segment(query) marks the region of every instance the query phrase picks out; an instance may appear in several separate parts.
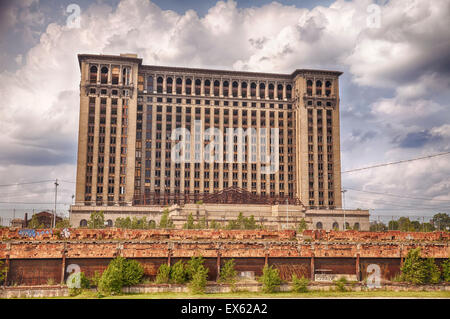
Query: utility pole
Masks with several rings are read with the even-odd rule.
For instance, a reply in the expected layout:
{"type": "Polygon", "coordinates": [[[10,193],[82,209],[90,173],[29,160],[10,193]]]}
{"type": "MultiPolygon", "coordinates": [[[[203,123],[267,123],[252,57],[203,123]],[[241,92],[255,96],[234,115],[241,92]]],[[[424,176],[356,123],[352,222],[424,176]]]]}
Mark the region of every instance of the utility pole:
{"type": "Polygon", "coordinates": [[[56,216],[57,200],[57,188],[59,185],[57,179],[56,179],[54,184],[55,186],[55,204],[54,213],[53,224],[53,228],[55,228],[56,224],[56,216]]]}
{"type": "Polygon", "coordinates": [[[345,232],[346,229],[346,223],[345,208],[345,193],[348,191],[344,189],[341,190],[341,191],[343,195],[343,213],[344,219],[343,228],[345,232]]]}
{"type": "Polygon", "coordinates": [[[287,216],[286,229],[288,228],[289,224],[289,212],[288,199],[286,199],[287,211],[287,216]]]}

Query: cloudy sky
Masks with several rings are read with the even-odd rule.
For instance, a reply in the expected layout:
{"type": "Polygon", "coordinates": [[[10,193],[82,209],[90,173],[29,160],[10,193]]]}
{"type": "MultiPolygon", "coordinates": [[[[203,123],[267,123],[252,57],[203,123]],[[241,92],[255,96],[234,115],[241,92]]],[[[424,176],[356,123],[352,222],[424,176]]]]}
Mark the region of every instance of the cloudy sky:
{"type": "MultiPolygon", "coordinates": [[[[78,53],[118,54],[128,52],[137,53],[148,64],[291,73],[295,68],[318,68],[344,71],[340,81],[341,106],[341,143],[343,171],[450,151],[450,34],[449,30],[450,0],[410,1],[399,0],[317,1],[265,1],[123,0],[103,1],[1,0],[0,8],[0,216],[11,217],[15,208],[17,217],[28,211],[52,208],[54,199],[54,178],[60,179],[58,213],[67,212],[74,190],[76,163],[80,76],[77,58],[78,53]],[[46,183],[11,185],[41,181],[46,183]]],[[[373,216],[409,215],[414,216],[430,216],[439,211],[450,212],[450,155],[343,174],[346,208],[370,208],[373,216]]]]}

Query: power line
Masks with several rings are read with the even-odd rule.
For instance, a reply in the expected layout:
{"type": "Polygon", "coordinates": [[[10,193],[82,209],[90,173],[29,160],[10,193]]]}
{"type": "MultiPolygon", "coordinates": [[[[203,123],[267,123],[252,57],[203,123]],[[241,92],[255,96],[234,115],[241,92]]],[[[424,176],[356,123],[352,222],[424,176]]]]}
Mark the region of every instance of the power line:
{"type": "Polygon", "coordinates": [[[27,182],[22,183],[8,184],[6,184],[0,185],[0,187],[4,187],[17,186],[22,185],[37,184],[42,183],[53,182],[53,180],[47,180],[43,181],[27,182]]]}
{"type": "Polygon", "coordinates": [[[371,166],[354,169],[340,172],[343,173],[348,173],[358,171],[375,168],[382,167],[390,165],[398,164],[402,163],[415,161],[425,159],[441,156],[450,154],[450,152],[445,152],[443,153],[435,154],[422,157],[421,157],[393,162],[386,163],[374,165],[371,166]]]}
{"type": "Polygon", "coordinates": [[[395,197],[403,198],[420,200],[435,201],[446,202],[450,202],[450,200],[445,200],[429,198],[421,197],[415,197],[406,195],[402,195],[386,193],[371,191],[367,191],[349,188],[345,188],[345,189],[354,191],[359,192],[374,194],[380,195],[384,195],[388,196],[395,197]]]}

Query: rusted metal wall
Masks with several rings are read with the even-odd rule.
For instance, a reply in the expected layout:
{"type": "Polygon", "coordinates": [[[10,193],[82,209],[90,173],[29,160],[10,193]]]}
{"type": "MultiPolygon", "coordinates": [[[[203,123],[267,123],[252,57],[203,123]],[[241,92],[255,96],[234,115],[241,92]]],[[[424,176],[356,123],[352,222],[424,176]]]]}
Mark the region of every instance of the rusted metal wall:
{"type": "Polygon", "coordinates": [[[356,274],[356,258],[326,258],[321,257],[319,258],[315,257],[315,271],[318,272],[322,269],[325,270],[330,270],[323,272],[329,274],[356,274]]]}
{"type": "Polygon", "coordinates": [[[284,280],[289,281],[292,279],[292,275],[295,274],[299,278],[303,277],[310,278],[311,270],[311,258],[298,258],[292,257],[294,258],[268,258],[268,265],[271,265],[278,269],[280,273],[280,277],[284,280]]]}
{"type": "Polygon", "coordinates": [[[43,285],[48,284],[51,280],[54,284],[58,284],[61,282],[62,266],[62,259],[10,259],[10,265],[8,275],[8,285],[43,285]]]}

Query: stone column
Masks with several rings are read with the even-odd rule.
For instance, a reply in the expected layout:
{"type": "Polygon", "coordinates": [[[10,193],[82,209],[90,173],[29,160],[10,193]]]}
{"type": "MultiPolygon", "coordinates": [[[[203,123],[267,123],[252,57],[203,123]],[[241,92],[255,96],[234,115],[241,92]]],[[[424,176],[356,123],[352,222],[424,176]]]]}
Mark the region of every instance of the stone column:
{"type": "Polygon", "coordinates": [[[314,276],[315,270],[315,259],[314,252],[311,257],[311,267],[310,265],[311,269],[311,273],[310,277],[311,281],[314,281],[315,280],[314,276]]]}

